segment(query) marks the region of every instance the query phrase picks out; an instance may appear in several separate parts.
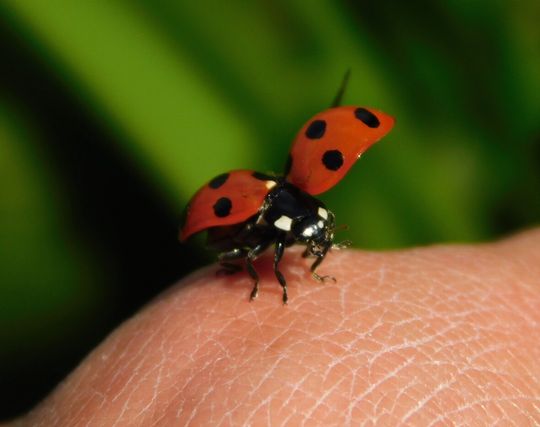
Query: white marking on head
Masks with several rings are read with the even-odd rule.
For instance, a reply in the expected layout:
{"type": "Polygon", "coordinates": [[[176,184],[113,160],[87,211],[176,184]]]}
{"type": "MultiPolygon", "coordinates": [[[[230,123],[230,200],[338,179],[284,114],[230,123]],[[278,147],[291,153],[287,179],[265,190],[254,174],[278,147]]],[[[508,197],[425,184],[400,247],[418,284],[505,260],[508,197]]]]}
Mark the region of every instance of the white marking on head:
{"type": "Polygon", "coordinates": [[[291,231],[292,219],[284,215],[283,215],[274,222],[274,226],[279,229],[286,231],[291,231]]]}
{"type": "Polygon", "coordinates": [[[302,234],[307,237],[311,237],[312,236],[314,232],[313,227],[308,227],[303,230],[302,234]]]}
{"type": "Polygon", "coordinates": [[[270,180],[269,180],[265,182],[265,185],[268,190],[270,190],[277,185],[277,182],[270,180]]]}
{"type": "Polygon", "coordinates": [[[318,210],[318,215],[324,219],[328,219],[328,214],[327,210],[321,207],[319,207],[318,210]]]}
{"type": "Polygon", "coordinates": [[[321,219],[317,224],[319,228],[323,228],[324,227],[324,223],[321,219]]]}

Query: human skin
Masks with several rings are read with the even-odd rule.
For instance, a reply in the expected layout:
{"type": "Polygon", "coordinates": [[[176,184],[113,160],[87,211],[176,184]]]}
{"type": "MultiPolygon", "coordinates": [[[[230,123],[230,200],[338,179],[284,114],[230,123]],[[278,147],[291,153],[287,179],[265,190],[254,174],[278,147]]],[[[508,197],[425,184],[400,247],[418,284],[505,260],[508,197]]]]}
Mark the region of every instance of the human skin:
{"type": "Polygon", "coordinates": [[[301,258],[299,248],[289,249],[281,266],[289,284],[289,305],[281,304],[281,291],[271,271],[271,256],[267,253],[256,265],[263,276],[258,300],[247,302],[252,283],[246,273],[215,277],[216,265],[198,271],[171,288],[114,331],[44,402],[16,423],[21,425],[102,426],[171,426],[288,425],[293,426],[402,425],[540,425],[540,228],[492,244],[435,246],[391,252],[332,251],[320,268],[320,274],[333,274],[338,282],[317,283],[308,273],[309,261],[301,258]]]}

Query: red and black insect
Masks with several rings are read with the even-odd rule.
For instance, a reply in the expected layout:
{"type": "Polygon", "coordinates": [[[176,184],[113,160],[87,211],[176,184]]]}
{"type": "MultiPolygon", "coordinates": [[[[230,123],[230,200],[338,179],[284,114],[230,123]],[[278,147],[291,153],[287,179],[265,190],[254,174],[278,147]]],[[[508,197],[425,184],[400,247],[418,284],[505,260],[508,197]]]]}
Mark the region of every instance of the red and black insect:
{"type": "MultiPolygon", "coordinates": [[[[334,214],[326,208],[324,204],[313,196],[325,192],[341,180],[356,161],[369,147],[387,134],[393,127],[394,119],[383,112],[370,108],[354,106],[335,106],[314,116],[301,129],[294,140],[283,176],[274,176],[248,170],[236,170],[217,176],[199,190],[189,203],[179,238],[184,241],[196,233],[208,230],[207,242],[210,247],[220,252],[218,259],[227,272],[241,271],[241,266],[230,261],[244,259],[248,273],[255,282],[249,299],[254,300],[258,293],[259,277],[252,262],[274,243],[274,272],[283,290],[283,303],[287,302],[287,282],[278,267],[285,248],[296,243],[307,245],[303,256],[316,256],[310,269],[315,279],[322,281],[330,276],[319,276],[315,271],[333,245],[335,226],[334,214]]],[[[333,105],[338,105],[346,83],[345,79],[333,105]]]]}

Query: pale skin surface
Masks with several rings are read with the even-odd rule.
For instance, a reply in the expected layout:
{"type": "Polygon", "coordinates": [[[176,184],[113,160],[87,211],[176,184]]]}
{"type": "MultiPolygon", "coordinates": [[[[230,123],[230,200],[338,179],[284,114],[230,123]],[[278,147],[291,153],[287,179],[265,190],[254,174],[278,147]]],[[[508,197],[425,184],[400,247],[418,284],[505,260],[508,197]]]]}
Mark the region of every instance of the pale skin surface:
{"type": "Polygon", "coordinates": [[[289,306],[282,306],[280,288],[273,276],[269,253],[256,265],[263,277],[259,299],[249,304],[251,282],[245,271],[229,277],[215,277],[216,266],[197,272],[166,292],[113,332],[44,402],[18,423],[22,425],[103,426],[240,425],[305,426],[392,425],[540,425],[540,230],[536,229],[493,244],[470,246],[438,246],[392,252],[332,251],[319,273],[335,275],[338,283],[317,283],[307,274],[308,261],[300,258],[300,247],[287,251],[282,269],[289,282],[289,306]]]}

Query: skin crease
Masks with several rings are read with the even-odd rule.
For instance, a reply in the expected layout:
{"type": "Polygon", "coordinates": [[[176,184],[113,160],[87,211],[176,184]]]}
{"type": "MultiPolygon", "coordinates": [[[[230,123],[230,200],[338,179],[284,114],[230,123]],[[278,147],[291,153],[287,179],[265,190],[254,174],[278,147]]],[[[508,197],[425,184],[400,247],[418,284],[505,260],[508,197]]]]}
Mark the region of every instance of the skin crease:
{"type": "Polygon", "coordinates": [[[300,258],[300,247],[287,250],[281,269],[289,281],[289,306],[281,305],[281,289],[274,278],[268,253],[256,265],[263,277],[258,300],[247,302],[252,283],[245,272],[225,277],[215,277],[216,265],[194,273],[166,292],[113,332],[47,399],[25,417],[13,422],[22,426],[79,426],[262,425],[281,426],[416,425],[425,426],[540,425],[540,228],[492,244],[436,246],[390,252],[332,251],[321,267],[320,274],[335,274],[338,283],[317,283],[307,273],[308,261],[300,258]]]}

